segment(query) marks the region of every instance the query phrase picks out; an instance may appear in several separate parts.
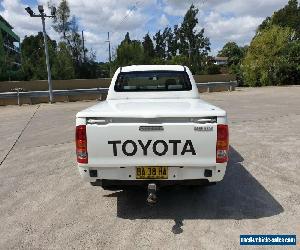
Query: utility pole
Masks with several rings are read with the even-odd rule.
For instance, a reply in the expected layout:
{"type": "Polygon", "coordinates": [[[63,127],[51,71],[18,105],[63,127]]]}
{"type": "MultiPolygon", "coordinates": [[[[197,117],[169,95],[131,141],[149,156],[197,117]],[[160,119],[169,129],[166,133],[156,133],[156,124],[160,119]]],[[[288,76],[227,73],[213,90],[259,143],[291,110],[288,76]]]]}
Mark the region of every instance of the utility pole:
{"type": "Polygon", "coordinates": [[[85,44],[84,36],[84,32],[82,29],[82,46],[84,58],[84,63],[86,61],[86,57],[85,44]]]}
{"type": "Polygon", "coordinates": [[[108,42],[108,46],[109,56],[109,74],[111,78],[111,47],[110,36],[110,32],[108,32],[108,40],[105,42],[108,42]]]}
{"type": "Polygon", "coordinates": [[[55,17],[56,12],[56,8],[55,7],[51,7],[51,15],[49,16],[44,13],[44,9],[42,5],[38,5],[38,9],[40,13],[40,15],[36,15],[31,9],[30,7],[25,8],[25,9],[31,17],[40,17],[42,21],[43,31],[44,45],[46,58],[46,62],[48,77],[49,95],[49,99],[50,103],[53,103],[53,93],[52,86],[51,71],[49,59],[48,47],[47,40],[47,36],[45,26],[45,18],[47,17],[51,17],[51,18],[55,17]]]}
{"type": "Polygon", "coordinates": [[[43,28],[44,46],[45,50],[46,60],[47,70],[48,76],[49,94],[50,103],[53,103],[53,91],[52,86],[51,71],[49,59],[48,45],[47,40],[47,36],[45,28],[45,20],[44,13],[42,13],[41,16],[43,28]]]}

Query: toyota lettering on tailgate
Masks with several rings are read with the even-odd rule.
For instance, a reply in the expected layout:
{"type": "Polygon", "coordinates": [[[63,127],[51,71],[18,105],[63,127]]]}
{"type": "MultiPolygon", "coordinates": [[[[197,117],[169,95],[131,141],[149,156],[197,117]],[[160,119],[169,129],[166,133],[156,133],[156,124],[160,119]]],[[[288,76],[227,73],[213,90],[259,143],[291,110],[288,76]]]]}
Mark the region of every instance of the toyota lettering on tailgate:
{"type": "Polygon", "coordinates": [[[158,156],[163,156],[170,150],[173,155],[184,155],[188,153],[192,155],[197,155],[191,140],[184,140],[186,141],[178,140],[171,140],[167,141],[161,140],[154,140],[156,141],[149,140],[145,141],[139,140],[136,142],[132,140],[126,140],[123,142],[120,140],[115,140],[113,141],[108,141],[108,145],[112,145],[113,155],[117,157],[120,152],[120,148],[124,155],[129,156],[134,156],[138,151],[142,151],[143,155],[147,156],[150,149],[153,153],[158,156]]]}

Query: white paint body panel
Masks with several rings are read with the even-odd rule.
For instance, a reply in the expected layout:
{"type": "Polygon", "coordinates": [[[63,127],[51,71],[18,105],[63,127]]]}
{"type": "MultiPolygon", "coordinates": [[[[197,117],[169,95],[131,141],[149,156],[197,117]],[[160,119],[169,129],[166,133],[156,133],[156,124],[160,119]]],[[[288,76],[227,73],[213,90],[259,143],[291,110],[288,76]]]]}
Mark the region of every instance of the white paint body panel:
{"type": "MultiPolygon", "coordinates": [[[[222,180],[225,173],[226,163],[216,164],[216,130],[217,124],[227,124],[227,119],[225,111],[200,99],[195,82],[188,68],[176,65],[127,66],[117,70],[113,78],[106,101],[101,102],[76,114],[76,125],[87,125],[87,136],[88,164],[78,164],[79,171],[82,177],[87,181],[93,182],[97,179],[128,180],[135,180],[135,166],[169,166],[169,180],[207,179],[214,182],[222,180]],[[187,71],[192,85],[192,90],[186,91],[142,92],[114,92],[114,84],[119,72],[142,71],[149,70],[187,71]],[[152,147],[155,140],[180,140],[184,143],[178,144],[178,154],[174,155],[172,144],[168,144],[168,152],[162,156],[154,154],[152,147]],[[108,141],[118,141],[132,140],[137,143],[138,149],[135,155],[131,156],[124,155],[120,144],[116,146],[118,153],[116,157],[113,152],[113,146],[108,144],[108,141]],[[209,124],[200,124],[188,119],[201,117],[217,117],[217,123],[209,124]],[[186,140],[191,140],[197,155],[188,152],[181,154],[182,148],[186,140]],[[152,141],[145,156],[138,144],[138,139],[144,142],[148,140],[152,141]],[[164,131],[140,131],[139,126],[163,126],[164,131]],[[101,124],[93,124],[87,123],[88,119],[100,119],[107,122],[101,124]],[[179,119],[186,118],[186,122],[164,122],[165,118],[179,119]],[[97,170],[99,177],[89,177],[89,170],[97,170]],[[197,131],[194,127],[211,127],[211,131],[197,131]],[[213,171],[212,177],[204,177],[205,168],[213,171]],[[135,119],[155,119],[153,124],[146,121],[134,122],[135,119]],[[126,122],[117,122],[119,118],[127,118],[126,122]]],[[[162,145],[157,150],[162,151],[162,145]]],[[[133,150],[128,147],[129,152],[133,150]]]]}
{"type": "Polygon", "coordinates": [[[226,113],[225,111],[202,100],[201,100],[198,95],[198,99],[186,99],[182,98],[172,99],[135,99],[107,100],[99,103],[89,108],[82,111],[77,114],[77,118],[94,117],[119,117],[142,118],[174,117],[199,117],[211,116],[226,117],[226,113]]]}

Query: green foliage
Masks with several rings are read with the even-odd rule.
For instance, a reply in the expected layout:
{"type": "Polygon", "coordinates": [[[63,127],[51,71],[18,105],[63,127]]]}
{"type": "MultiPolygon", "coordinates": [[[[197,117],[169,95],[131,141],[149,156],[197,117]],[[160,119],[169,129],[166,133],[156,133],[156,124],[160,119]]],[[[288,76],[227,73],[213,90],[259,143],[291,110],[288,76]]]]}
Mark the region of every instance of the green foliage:
{"type": "Polygon", "coordinates": [[[153,38],[155,42],[155,56],[163,60],[165,59],[166,44],[165,38],[164,37],[160,30],[154,35],[154,37],[153,38]]]}
{"type": "Polygon", "coordinates": [[[234,42],[227,42],[223,47],[221,51],[219,51],[218,56],[228,57],[228,67],[229,73],[234,74],[235,74],[238,82],[240,86],[243,85],[243,78],[242,71],[240,66],[243,59],[244,58],[248,48],[248,46],[241,47],[239,46],[234,42]]]}
{"type": "Polygon", "coordinates": [[[296,31],[296,35],[300,38],[300,24],[299,26],[300,20],[300,8],[298,5],[298,1],[296,0],[289,0],[287,5],[283,8],[273,13],[272,17],[267,17],[259,27],[257,33],[259,33],[266,29],[270,28],[273,25],[277,25],[283,27],[288,27],[296,31]]]}
{"type": "MultiPolygon", "coordinates": [[[[47,79],[47,72],[45,60],[44,43],[43,39],[43,35],[41,32],[34,36],[25,37],[21,45],[22,49],[22,67],[24,74],[25,80],[42,79],[47,79]]],[[[62,42],[57,45],[55,40],[51,40],[48,36],[48,44],[50,63],[52,74],[52,79],[70,79],[74,78],[74,70],[72,58],[69,50],[66,44],[62,42]]]]}
{"type": "Polygon", "coordinates": [[[116,52],[117,54],[116,62],[118,66],[123,66],[135,64],[143,64],[144,60],[144,50],[142,45],[140,41],[136,40],[130,40],[128,32],[124,39],[118,47],[116,52]]]}
{"type": "Polygon", "coordinates": [[[220,74],[221,72],[221,66],[219,65],[217,65],[213,63],[208,63],[204,69],[204,73],[207,74],[220,74]]]}
{"type": "Polygon", "coordinates": [[[98,66],[98,68],[97,77],[104,78],[109,78],[110,76],[109,74],[110,70],[110,66],[109,62],[103,63],[104,62],[100,62],[98,66]]]}
{"type": "Polygon", "coordinates": [[[271,17],[267,17],[258,28],[257,32],[250,45],[248,50],[244,49],[244,57],[242,63],[238,62],[239,54],[236,46],[231,46],[230,52],[235,51],[234,53],[223,53],[229,55],[230,55],[230,70],[237,75],[238,80],[246,85],[251,86],[282,85],[280,84],[299,84],[300,82],[300,28],[300,8],[297,0],[289,0],[287,5],[275,12],[271,17]]]}
{"type": "Polygon", "coordinates": [[[141,42],[136,40],[132,41],[130,40],[129,33],[127,33],[124,39],[117,48],[116,60],[114,62],[115,67],[133,64],[139,64],[143,63],[148,64],[161,64],[172,63],[189,65],[193,73],[197,73],[202,72],[206,64],[210,43],[208,38],[204,36],[204,29],[197,31],[196,26],[198,23],[197,15],[199,10],[192,4],[187,12],[181,25],[175,25],[174,28],[166,27],[163,31],[159,30],[153,37],[155,44],[154,46],[149,34],[146,34],[144,38],[141,47],[141,42]]]}
{"type": "MultiPolygon", "coordinates": [[[[144,38],[142,43],[144,52],[144,60],[145,64],[151,64],[155,55],[154,46],[151,38],[148,33],[147,33],[144,38]]],[[[128,35],[129,37],[129,34],[128,35]]]]}
{"type": "Polygon", "coordinates": [[[228,64],[229,66],[234,65],[238,65],[241,61],[244,56],[245,50],[243,47],[239,47],[235,42],[227,42],[223,47],[221,51],[219,51],[218,56],[227,57],[228,57],[228,64]]]}
{"type": "Polygon", "coordinates": [[[168,64],[181,65],[188,65],[189,62],[189,58],[187,56],[183,55],[175,55],[177,56],[173,56],[172,59],[167,62],[168,64]]]}
{"type": "MultiPolygon", "coordinates": [[[[47,79],[47,72],[45,60],[44,44],[42,31],[37,34],[39,35],[34,36],[32,35],[28,37],[26,36],[23,41],[21,45],[22,51],[21,50],[22,63],[22,67],[24,74],[25,80],[38,79],[47,79]]],[[[56,59],[56,41],[52,40],[47,36],[48,50],[49,48],[50,65],[52,66],[56,59]]]]}
{"type": "Polygon", "coordinates": [[[75,72],[72,59],[72,56],[65,42],[60,42],[58,45],[57,52],[54,65],[52,67],[52,75],[53,79],[74,79],[75,77],[75,72]]]}
{"type": "Polygon", "coordinates": [[[61,1],[57,9],[56,16],[53,21],[53,27],[56,32],[60,34],[61,34],[61,38],[66,41],[68,40],[70,29],[71,24],[72,24],[70,20],[70,9],[67,0],[61,0],[61,1]]]}
{"type": "Polygon", "coordinates": [[[294,31],[290,28],[285,28],[277,26],[272,26],[269,28],[264,30],[253,39],[248,50],[245,58],[242,64],[243,73],[245,84],[251,86],[265,86],[270,85],[291,84],[291,81],[295,81],[299,80],[299,47],[300,49],[299,41],[294,39],[294,31]],[[290,76],[294,75],[294,77],[290,76]]]}
{"type": "Polygon", "coordinates": [[[189,65],[193,73],[198,73],[202,71],[205,66],[207,59],[208,53],[210,50],[210,43],[208,38],[204,36],[204,29],[199,30],[201,31],[196,31],[196,26],[198,23],[197,15],[199,10],[193,6],[192,4],[190,8],[187,12],[184,17],[183,23],[181,25],[179,32],[179,49],[180,53],[186,56],[189,56],[189,65]]]}
{"type": "Polygon", "coordinates": [[[284,56],[280,58],[281,60],[278,66],[278,70],[275,73],[278,79],[278,83],[281,84],[299,84],[300,82],[300,41],[298,40],[294,40],[289,43],[282,52],[284,56]]]}
{"type": "Polygon", "coordinates": [[[62,40],[67,48],[63,49],[70,52],[69,56],[70,55],[72,59],[74,69],[71,69],[69,63],[64,70],[62,70],[66,72],[66,76],[62,76],[61,74],[58,74],[59,77],[66,77],[68,75],[72,75],[77,78],[92,78],[96,76],[99,69],[97,66],[97,63],[95,63],[95,57],[91,56],[87,59],[85,56],[88,52],[87,48],[83,48],[83,43],[81,35],[78,30],[78,26],[76,17],[71,15],[70,9],[67,0],[61,0],[57,10],[57,15],[53,22],[53,26],[54,30],[60,34],[62,40]]]}

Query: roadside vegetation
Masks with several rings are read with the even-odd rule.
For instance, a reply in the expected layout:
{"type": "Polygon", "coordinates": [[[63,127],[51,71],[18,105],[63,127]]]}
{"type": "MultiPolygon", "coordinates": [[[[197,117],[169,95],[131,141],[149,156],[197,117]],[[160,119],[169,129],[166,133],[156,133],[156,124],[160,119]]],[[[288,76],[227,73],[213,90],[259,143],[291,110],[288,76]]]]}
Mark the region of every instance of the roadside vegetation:
{"type": "MultiPolygon", "coordinates": [[[[57,16],[53,23],[53,27],[60,37],[59,42],[48,37],[48,41],[53,79],[91,78],[110,77],[109,72],[113,72],[117,67],[135,64],[180,64],[189,66],[194,74],[209,74],[230,73],[235,74],[240,85],[249,86],[256,86],[300,84],[300,8],[297,0],[290,0],[285,7],[273,13],[272,17],[267,17],[257,29],[256,33],[249,45],[240,46],[233,41],[227,42],[217,55],[228,58],[227,66],[216,65],[213,57],[209,55],[210,51],[210,39],[206,37],[204,28],[199,28],[197,15],[199,10],[192,4],[181,22],[173,27],[167,27],[156,32],[152,38],[148,32],[144,35],[142,40],[136,40],[131,38],[128,32],[118,46],[114,48],[111,63],[96,63],[95,51],[83,48],[81,34],[78,30],[77,18],[71,15],[67,0],[61,0],[58,7],[57,16]]],[[[13,80],[46,79],[47,75],[44,54],[42,32],[25,38],[21,45],[22,68],[12,76],[13,80]]],[[[7,69],[2,60],[4,51],[0,51],[0,80],[5,80],[5,73],[7,69]]]]}
{"type": "Polygon", "coordinates": [[[284,85],[285,84],[300,84],[300,8],[297,0],[290,0],[284,8],[277,11],[271,17],[267,17],[258,28],[255,36],[252,40],[245,56],[241,64],[243,74],[244,84],[250,86],[284,85]]]}

